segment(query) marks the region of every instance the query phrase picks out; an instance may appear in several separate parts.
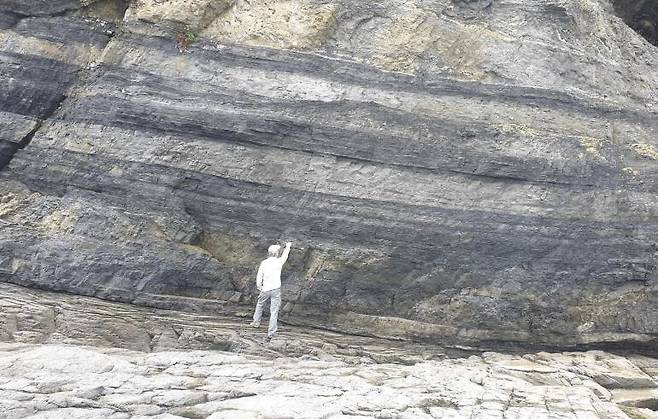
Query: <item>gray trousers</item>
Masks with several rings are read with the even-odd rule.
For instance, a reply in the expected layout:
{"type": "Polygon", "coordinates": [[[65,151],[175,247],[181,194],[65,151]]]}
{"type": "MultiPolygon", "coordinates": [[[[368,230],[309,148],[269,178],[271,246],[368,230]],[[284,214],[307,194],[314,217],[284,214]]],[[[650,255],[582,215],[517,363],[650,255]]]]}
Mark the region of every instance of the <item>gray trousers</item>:
{"type": "Polygon", "coordinates": [[[267,300],[270,299],[270,314],[268,332],[268,336],[272,336],[276,333],[277,329],[278,312],[281,304],[281,288],[267,291],[261,291],[258,297],[257,303],[253,319],[255,323],[260,323],[264,306],[267,300]]]}

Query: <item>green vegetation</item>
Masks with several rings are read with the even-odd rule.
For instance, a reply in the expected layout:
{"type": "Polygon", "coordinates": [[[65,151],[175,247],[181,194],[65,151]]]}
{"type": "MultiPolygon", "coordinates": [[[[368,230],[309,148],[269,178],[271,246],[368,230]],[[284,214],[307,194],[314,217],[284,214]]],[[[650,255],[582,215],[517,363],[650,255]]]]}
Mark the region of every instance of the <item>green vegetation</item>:
{"type": "Polygon", "coordinates": [[[184,31],[178,34],[176,38],[176,43],[178,51],[182,53],[187,51],[187,48],[198,39],[198,35],[195,31],[188,27],[184,31]]]}
{"type": "Polygon", "coordinates": [[[631,419],[647,419],[647,417],[634,409],[626,406],[619,406],[624,413],[631,419]]]}

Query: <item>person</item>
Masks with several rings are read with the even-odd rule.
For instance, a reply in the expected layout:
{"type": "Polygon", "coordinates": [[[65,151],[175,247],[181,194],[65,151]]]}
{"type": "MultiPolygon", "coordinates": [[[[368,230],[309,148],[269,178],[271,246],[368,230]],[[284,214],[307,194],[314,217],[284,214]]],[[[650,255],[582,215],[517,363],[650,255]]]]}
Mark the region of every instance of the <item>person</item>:
{"type": "Polygon", "coordinates": [[[277,329],[278,312],[281,304],[281,270],[288,258],[291,246],[289,241],[279,257],[281,246],[277,245],[271,245],[268,249],[268,258],[262,261],[259,266],[256,281],[259,294],[251,326],[256,328],[260,326],[261,319],[264,306],[267,300],[270,299],[270,314],[268,332],[268,340],[276,335],[277,329]]]}

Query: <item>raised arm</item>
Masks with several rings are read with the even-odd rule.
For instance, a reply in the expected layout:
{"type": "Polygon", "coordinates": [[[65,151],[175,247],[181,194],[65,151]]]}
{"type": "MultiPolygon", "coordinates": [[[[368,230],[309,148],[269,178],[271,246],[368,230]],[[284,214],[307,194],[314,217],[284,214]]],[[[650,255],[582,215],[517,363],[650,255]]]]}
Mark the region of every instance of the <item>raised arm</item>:
{"type": "Polygon", "coordinates": [[[286,246],[280,257],[280,259],[281,265],[285,264],[286,260],[287,261],[291,246],[291,242],[287,242],[286,245],[286,246]]]}

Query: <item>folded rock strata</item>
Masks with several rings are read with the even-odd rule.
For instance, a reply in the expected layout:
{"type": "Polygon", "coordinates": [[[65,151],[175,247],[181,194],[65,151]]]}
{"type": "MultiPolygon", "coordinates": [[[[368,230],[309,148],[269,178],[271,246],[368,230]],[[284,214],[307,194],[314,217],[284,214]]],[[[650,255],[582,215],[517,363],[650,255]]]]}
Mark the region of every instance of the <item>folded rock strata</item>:
{"type": "Polygon", "coordinates": [[[255,299],[255,267],[273,240],[292,240],[295,244],[283,278],[284,321],[359,334],[467,344],[515,343],[559,347],[614,344],[655,349],[658,342],[658,238],[657,49],[625,25],[606,1],[468,2],[429,1],[365,3],[298,0],[285,2],[77,2],[2,2],[0,14],[0,281],[157,307],[246,315],[255,299]]]}

